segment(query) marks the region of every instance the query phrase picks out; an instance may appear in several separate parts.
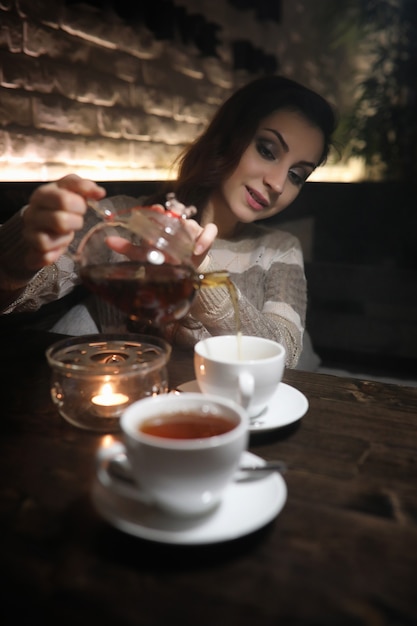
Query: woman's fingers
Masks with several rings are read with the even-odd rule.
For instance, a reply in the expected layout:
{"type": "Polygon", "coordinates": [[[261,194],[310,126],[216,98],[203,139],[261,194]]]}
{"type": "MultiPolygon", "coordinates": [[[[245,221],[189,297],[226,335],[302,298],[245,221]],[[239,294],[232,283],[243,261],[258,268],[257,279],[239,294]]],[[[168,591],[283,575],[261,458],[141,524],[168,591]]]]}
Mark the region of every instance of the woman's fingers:
{"type": "Polygon", "coordinates": [[[102,199],[105,195],[105,190],[92,181],[85,180],[75,175],[70,175],[56,182],[44,185],[36,189],[31,196],[28,209],[39,211],[48,211],[55,212],[59,211],[83,215],[87,209],[85,199],[90,197],[96,199],[102,199]]]}
{"type": "MultiPolygon", "coordinates": [[[[187,227],[195,242],[192,259],[194,267],[198,267],[202,262],[217,235],[218,230],[215,224],[210,223],[203,228],[195,222],[191,224],[192,220],[187,220],[187,227]]],[[[137,246],[126,240],[122,237],[116,236],[110,236],[106,238],[106,244],[115,252],[124,255],[131,260],[142,261],[150,260],[146,251],[146,247],[137,246]]],[[[169,250],[165,250],[166,258],[169,263],[169,250]]]]}
{"type": "Polygon", "coordinates": [[[30,242],[28,238],[27,240],[29,244],[25,257],[25,264],[28,270],[37,270],[46,265],[49,265],[57,261],[59,257],[66,252],[74,236],[73,232],[68,235],[57,238],[50,238],[48,235],[40,234],[36,237],[34,236],[30,242]]]}
{"type": "Polygon", "coordinates": [[[83,218],[87,208],[85,198],[92,197],[99,199],[105,196],[105,190],[92,181],[86,180],[74,175],[69,175],[56,182],[43,185],[37,188],[31,196],[29,204],[24,214],[25,232],[27,240],[33,244],[37,243],[44,247],[48,237],[52,240],[68,235],[73,235],[75,231],[81,229],[84,223],[83,218]]]}
{"type": "Polygon", "coordinates": [[[24,229],[23,236],[28,245],[27,262],[33,268],[40,267],[54,262],[65,252],[74,237],[75,231],[82,229],[84,222],[84,215],[87,209],[86,198],[92,198],[99,200],[105,196],[106,191],[94,182],[72,174],[57,181],[40,186],[32,194],[27,207],[23,214],[24,229]]]}
{"type": "Polygon", "coordinates": [[[59,237],[65,235],[82,228],[83,224],[83,215],[64,210],[54,211],[43,208],[36,208],[38,209],[27,210],[24,216],[24,220],[26,228],[27,240],[32,240],[33,238],[43,234],[59,237]]]}
{"type": "Polygon", "coordinates": [[[63,189],[67,190],[86,198],[93,198],[100,201],[106,194],[106,192],[104,188],[98,185],[93,181],[79,177],[78,175],[71,174],[64,177],[56,182],[57,187],[63,189]]]}
{"type": "Polygon", "coordinates": [[[193,252],[195,256],[199,256],[208,252],[216,237],[218,232],[217,226],[213,223],[209,223],[203,228],[196,238],[193,252]]]}
{"type": "Polygon", "coordinates": [[[133,244],[129,241],[120,236],[111,235],[111,236],[106,237],[106,244],[110,249],[119,254],[126,256],[129,260],[141,262],[145,262],[147,258],[146,248],[133,244]]]}

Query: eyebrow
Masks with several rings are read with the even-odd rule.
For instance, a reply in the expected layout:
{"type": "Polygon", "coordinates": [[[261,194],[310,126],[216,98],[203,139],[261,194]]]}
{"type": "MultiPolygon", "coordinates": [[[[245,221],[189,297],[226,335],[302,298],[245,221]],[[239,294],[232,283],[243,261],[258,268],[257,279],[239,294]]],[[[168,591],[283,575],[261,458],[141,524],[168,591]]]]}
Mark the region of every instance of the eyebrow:
{"type": "MultiPolygon", "coordinates": [[[[274,134],[277,138],[285,152],[289,153],[289,146],[288,146],[280,132],[274,129],[270,128],[265,128],[264,130],[268,131],[274,134]]],[[[302,165],[310,167],[314,170],[317,166],[315,163],[306,161],[300,161],[298,165],[302,165]]]]}

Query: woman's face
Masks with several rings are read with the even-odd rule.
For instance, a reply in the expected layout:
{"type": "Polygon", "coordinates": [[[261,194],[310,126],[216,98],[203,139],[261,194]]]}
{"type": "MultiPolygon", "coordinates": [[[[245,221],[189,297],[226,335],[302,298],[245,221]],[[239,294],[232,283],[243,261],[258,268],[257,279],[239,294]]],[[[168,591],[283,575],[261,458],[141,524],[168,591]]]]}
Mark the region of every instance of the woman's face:
{"type": "Polygon", "coordinates": [[[300,113],[284,109],[274,112],[262,121],[253,139],[243,154],[236,168],[212,197],[215,220],[228,224],[239,222],[248,223],[273,216],[287,207],[297,196],[306,180],[317,165],[322,154],[324,143],[322,131],[315,126],[300,113]]]}

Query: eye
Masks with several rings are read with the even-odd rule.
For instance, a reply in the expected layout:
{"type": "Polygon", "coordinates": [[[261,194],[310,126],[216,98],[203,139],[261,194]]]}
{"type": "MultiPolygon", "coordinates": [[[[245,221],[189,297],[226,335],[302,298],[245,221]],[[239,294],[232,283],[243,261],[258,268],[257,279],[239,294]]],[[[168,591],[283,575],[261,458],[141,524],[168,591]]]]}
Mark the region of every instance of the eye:
{"type": "Polygon", "coordinates": [[[303,186],[307,179],[309,174],[304,171],[305,170],[299,171],[295,169],[290,169],[288,175],[290,180],[295,186],[299,187],[303,186]]]}
{"type": "Polygon", "coordinates": [[[304,184],[305,180],[304,178],[299,175],[296,171],[292,170],[290,170],[288,174],[288,176],[291,182],[295,185],[299,187],[300,187],[304,184]]]}
{"type": "Polygon", "coordinates": [[[261,157],[267,160],[272,161],[276,159],[276,147],[274,143],[268,140],[262,138],[258,138],[255,143],[257,152],[259,153],[261,157]]]}

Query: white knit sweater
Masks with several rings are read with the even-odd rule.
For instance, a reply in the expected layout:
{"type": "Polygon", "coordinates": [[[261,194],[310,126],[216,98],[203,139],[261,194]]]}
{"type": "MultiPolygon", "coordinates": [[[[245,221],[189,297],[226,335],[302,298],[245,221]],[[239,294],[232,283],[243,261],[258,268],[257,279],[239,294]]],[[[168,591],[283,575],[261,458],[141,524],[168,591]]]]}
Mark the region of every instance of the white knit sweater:
{"type": "MultiPolygon", "coordinates": [[[[306,285],[301,248],[297,239],[292,235],[273,227],[255,223],[243,226],[239,236],[231,240],[217,239],[200,270],[205,273],[217,270],[227,270],[237,289],[239,313],[242,333],[276,339],[287,348],[287,367],[295,367],[301,353],[306,311],[306,285]]],[[[236,333],[236,322],[231,297],[226,287],[199,288],[189,313],[171,335],[171,339],[182,346],[191,347],[204,336],[236,333]]],[[[3,314],[34,311],[46,303],[66,295],[80,282],[73,259],[69,254],[62,256],[56,264],[44,268],[33,277],[22,294],[4,310],[3,314]]],[[[52,329],[78,335],[97,330],[113,330],[124,325],[124,320],[117,311],[101,302],[96,302],[91,316],[77,310],[77,315],[71,314],[52,329]]],[[[0,228],[0,249],[5,250],[13,246],[18,252],[21,221],[18,213],[0,228]]],[[[119,208],[131,204],[132,200],[124,197],[104,200],[119,208]]],[[[90,228],[96,217],[89,215],[83,232],[90,228]]],[[[79,233],[71,248],[73,252],[83,233],[79,233]]]]}

